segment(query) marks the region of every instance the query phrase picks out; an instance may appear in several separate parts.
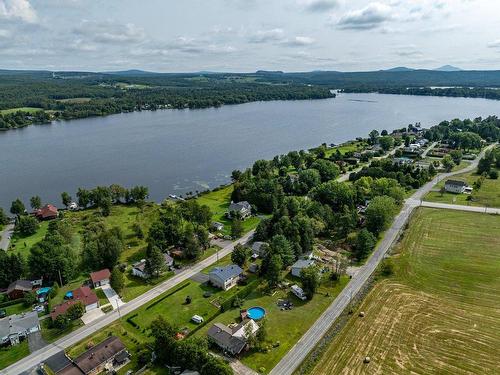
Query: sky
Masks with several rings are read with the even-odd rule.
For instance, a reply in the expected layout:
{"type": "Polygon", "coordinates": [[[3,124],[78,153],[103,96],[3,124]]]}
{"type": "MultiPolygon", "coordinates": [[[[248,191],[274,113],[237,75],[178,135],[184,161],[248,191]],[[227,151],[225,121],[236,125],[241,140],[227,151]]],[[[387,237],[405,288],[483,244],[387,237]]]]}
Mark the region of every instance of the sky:
{"type": "Polygon", "coordinates": [[[305,71],[320,70],[358,71],[377,70],[400,66],[430,69],[449,64],[465,69],[500,69],[500,0],[200,0],[0,0],[0,69],[34,69],[99,71],[137,69],[164,72],[191,72],[198,71],[251,72],[259,70],[305,71]]]}

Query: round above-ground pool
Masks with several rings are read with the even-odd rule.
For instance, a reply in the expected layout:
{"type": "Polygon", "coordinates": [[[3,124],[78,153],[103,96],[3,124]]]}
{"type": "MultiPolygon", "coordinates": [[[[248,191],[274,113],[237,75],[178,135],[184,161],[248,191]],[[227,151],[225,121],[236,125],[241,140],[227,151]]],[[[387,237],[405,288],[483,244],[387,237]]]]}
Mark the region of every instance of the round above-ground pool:
{"type": "Polygon", "coordinates": [[[258,320],[262,319],[265,316],[266,312],[264,308],[260,307],[252,307],[247,310],[247,316],[252,319],[254,320],[258,320]]]}

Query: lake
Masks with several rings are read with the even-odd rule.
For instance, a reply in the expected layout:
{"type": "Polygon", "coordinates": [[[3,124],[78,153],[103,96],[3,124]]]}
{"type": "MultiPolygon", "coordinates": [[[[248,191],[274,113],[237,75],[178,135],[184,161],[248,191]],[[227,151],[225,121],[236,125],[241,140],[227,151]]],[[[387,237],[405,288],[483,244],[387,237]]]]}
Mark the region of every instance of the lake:
{"type": "Polygon", "coordinates": [[[12,200],[20,197],[28,208],[30,196],[40,195],[43,202],[61,205],[60,192],[67,191],[74,197],[78,187],[92,188],[98,185],[120,184],[126,187],[142,184],[149,187],[151,199],[159,201],[171,194],[182,194],[189,191],[203,190],[227,183],[232,170],[248,168],[256,159],[270,159],[276,155],[290,151],[310,148],[323,143],[339,143],[368,134],[373,129],[390,131],[418,121],[426,128],[446,119],[459,118],[471,118],[500,113],[500,101],[480,99],[368,94],[340,94],[337,98],[321,100],[260,102],[198,110],[163,110],[154,112],[146,111],[68,121],[30,127],[0,133],[0,206],[8,210],[12,200]]]}

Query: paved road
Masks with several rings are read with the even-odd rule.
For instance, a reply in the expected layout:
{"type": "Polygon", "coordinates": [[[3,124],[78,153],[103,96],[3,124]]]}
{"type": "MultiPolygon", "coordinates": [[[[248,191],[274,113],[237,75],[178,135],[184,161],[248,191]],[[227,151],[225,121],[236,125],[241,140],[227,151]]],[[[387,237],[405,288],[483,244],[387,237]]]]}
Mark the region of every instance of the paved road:
{"type": "Polygon", "coordinates": [[[281,360],[270,373],[272,375],[291,375],[304,360],[340,315],[347,307],[353,296],[357,294],[389,250],[391,246],[397,239],[401,230],[407,222],[413,210],[420,205],[422,199],[432,188],[437,183],[443,179],[459,173],[465,173],[471,171],[477,167],[478,161],[484,154],[484,152],[495,145],[491,145],[486,149],[467,167],[459,171],[438,175],[431,181],[423,186],[413,194],[411,198],[406,201],[401,211],[396,217],[392,225],[386,232],[383,239],[378,245],[369,259],[358,271],[352,278],[348,284],[308,331],[302,337],[297,343],[281,360]]]}
{"type": "Polygon", "coordinates": [[[48,345],[42,349],[32,353],[18,362],[0,371],[0,374],[7,375],[17,375],[25,371],[30,370],[50,357],[88,337],[113,322],[119,319],[123,316],[149,302],[154,298],[188,279],[210,265],[214,264],[217,260],[231,253],[237,243],[245,243],[249,241],[255,231],[251,231],[240,239],[226,246],[215,254],[200,262],[188,268],[147,292],[107,314],[103,317],[65,336],[53,343],[48,345]]]}
{"type": "Polygon", "coordinates": [[[476,206],[471,206],[452,204],[448,204],[433,202],[423,201],[421,202],[416,200],[416,204],[425,207],[444,209],[457,210],[463,211],[483,213],[494,214],[500,214],[500,208],[495,208],[476,206]]]}
{"type": "Polygon", "coordinates": [[[7,250],[8,248],[10,243],[10,239],[13,233],[14,228],[14,224],[7,224],[0,233],[1,238],[0,241],[0,250],[7,250]]]}

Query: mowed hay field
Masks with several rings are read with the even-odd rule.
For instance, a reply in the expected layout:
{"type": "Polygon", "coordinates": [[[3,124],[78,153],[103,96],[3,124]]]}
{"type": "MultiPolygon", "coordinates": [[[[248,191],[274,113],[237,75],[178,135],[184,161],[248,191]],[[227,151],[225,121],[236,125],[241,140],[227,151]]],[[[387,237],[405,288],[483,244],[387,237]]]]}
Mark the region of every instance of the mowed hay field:
{"type": "Polygon", "coordinates": [[[374,287],[340,333],[334,339],[311,373],[320,374],[500,374],[500,216],[445,210],[419,209],[411,221],[410,226],[394,256],[394,275],[377,282],[374,287]],[[366,356],[371,358],[370,364],[362,363],[366,356]],[[362,318],[357,315],[363,310],[366,315],[362,318]]]}

